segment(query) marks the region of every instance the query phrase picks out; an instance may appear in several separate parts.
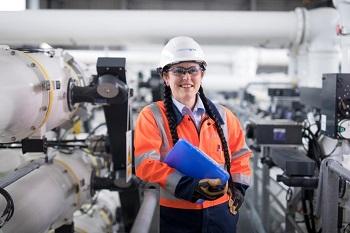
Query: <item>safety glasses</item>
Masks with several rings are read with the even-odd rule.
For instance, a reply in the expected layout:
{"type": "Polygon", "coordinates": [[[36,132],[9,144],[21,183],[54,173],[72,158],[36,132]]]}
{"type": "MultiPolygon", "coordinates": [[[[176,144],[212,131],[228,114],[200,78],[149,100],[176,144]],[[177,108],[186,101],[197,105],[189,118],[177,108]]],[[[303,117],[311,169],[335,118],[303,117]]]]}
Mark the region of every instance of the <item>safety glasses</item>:
{"type": "Polygon", "coordinates": [[[187,68],[179,66],[176,66],[169,69],[168,72],[170,72],[174,75],[178,77],[184,77],[186,74],[187,73],[191,76],[195,76],[204,71],[201,67],[197,66],[192,66],[187,68]]]}

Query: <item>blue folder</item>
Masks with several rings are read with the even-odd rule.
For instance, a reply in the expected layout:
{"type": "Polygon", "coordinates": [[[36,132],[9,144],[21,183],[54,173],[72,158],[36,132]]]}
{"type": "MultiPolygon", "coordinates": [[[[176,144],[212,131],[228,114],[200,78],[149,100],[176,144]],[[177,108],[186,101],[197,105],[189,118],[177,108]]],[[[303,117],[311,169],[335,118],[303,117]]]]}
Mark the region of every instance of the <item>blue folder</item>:
{"type": "Polygon", "coordinates": [[[183,139],[179,139],[172,149],[167,155],[164,161],[166,163],[171,167],[174,168],[183,174],[191,177],[200,179],[205,178],[210,178],[212,179],[219,178],[224,185],[227,182],[229,175],[219,164],[207,155],[196,147],[191,144],[187,141],[183,139]]]}

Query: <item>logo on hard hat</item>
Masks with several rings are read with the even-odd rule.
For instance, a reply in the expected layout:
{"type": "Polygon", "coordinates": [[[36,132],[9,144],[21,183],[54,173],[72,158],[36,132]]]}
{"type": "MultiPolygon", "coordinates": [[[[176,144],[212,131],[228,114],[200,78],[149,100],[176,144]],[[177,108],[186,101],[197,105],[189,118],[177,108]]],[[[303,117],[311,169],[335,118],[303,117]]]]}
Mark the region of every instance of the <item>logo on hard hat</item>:
{"type": "Polygon", "coordinates": [[[176,50],[178,51],[196,51],[196,49],[194,48],[183,48],[181,49],[176,50]]]}

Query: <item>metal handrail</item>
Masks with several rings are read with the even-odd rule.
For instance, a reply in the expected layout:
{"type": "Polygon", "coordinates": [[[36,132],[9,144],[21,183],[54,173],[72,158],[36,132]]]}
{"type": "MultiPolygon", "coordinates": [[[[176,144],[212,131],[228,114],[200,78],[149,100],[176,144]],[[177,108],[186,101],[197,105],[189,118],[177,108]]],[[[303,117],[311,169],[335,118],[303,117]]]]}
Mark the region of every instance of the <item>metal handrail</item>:
{"type": "Polygon", "coordinates": [[[341,165],[340,163],[334,160],[330,160],[327,164],[329,169],[337,174],[348,181],[350,181],[350,170],[347,169],[342,166],[341,165]]]}
{"type": "Polygon", "coordinates": [[[159,203],[159,189],[147,189],[145,190],[144,191],[144,198],[131,230],[131,233],[158,233],[159,231],[159,203]]]}

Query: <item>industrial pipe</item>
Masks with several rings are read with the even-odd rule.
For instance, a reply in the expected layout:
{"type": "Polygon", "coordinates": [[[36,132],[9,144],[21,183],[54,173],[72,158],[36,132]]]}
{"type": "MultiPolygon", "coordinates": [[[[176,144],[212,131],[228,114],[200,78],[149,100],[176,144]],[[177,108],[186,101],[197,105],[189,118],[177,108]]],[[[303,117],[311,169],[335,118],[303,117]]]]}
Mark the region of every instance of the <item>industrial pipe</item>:
{"type": "Polygon", "coordinates": [[[0,188],[4,188],[18,180],[24,176],[37,169],[45,163],[45,159],[43,158],[41,159],[39,159],[31,161],[25,165],[15,169],[14,171],[10,172],[3,177],[1,177],[0,184],[0,188]]]}
{"type": "Polygon", "coordinates": [[[339,40],[336,34],[336,27],[339,21],[339,14],[334,8],[321,8],[306,12],[305,16],[305,38],[301,47],[301,49],[306,49],[306,59],[299,62],[306,62],[302,65],[307,69],[305,75],[299,75],[300,80],[299,85],[309,87],[322,87],[322,75],[325,73],[335,73],[339,72],[339,66],[341,61],[339,40]],[[328,23],[320,23],[321,20],[328,23]]]}
{"type": "MultiPolygon", "coordinates": [[[[55,229],[73,219],[73,212],[90,199],[90,177],[92,170],[91,165],[87,163],[82,152],[67,156],[59,154],[55,158],[52,164],[46,164],[28,174],[5,188],[12,198],[15,206],[13,217],[6,223],[1,230],[5,233],[21,232],[32,233],[43,233],[50,229],[55,229]]],[[[2,210],[6,204],[4,199],[0,198],[0,209],[2,210]]]]}
{"type": "Polygon", "coordinates": [[[78,85],[83,85],[83,76],[78,66],[70,55],[65,53],[61,50],[31,51],[22,51],[9,49],[8,47],[0,47],[0,66],[1,86],[0,97],[2,100],[0,104],[0,109],[6,110],[6,114],[1,114],[0,119],[0,143],[5,143],[17,141],[32,135],[42,136],[43,133],[60,125],[71,118],[75,111],[74,106],[69,106],[68,101],[68,90],[70,83],[74,82],[78,85]]]}
{"type": "Polygon", "coordinates": [[[176,11],[134,10],[40,10],[34,11],[29,10],[14,12],[0,12],[0,44],[7,44],[16,45],[29,44],[38,45],[44,42],[54,45],[67,45],[71,46],[82,45],[111,45],[126,46],[130,44],[163,44],[167,40],[177,35],[186,35],[195,37],[202,44],[218,44],[251,45],[271,47],[288,47],[292,44],[298,44],[302,37],[302,24],[298,11],[282,12],[200,11],[176,11]]]}
{"type": "Polygon", "coordinates": [[[350,73],[350,13],[349,15],[350,9],[350,1],[348,0],[333,0],[333,2],[337,9],[339,13],[340,17],[340,22],[338,26],[338,33],[340,37],[341,43],[342,59],[341,68],[341,72],[344,73],[350,73]]]}

